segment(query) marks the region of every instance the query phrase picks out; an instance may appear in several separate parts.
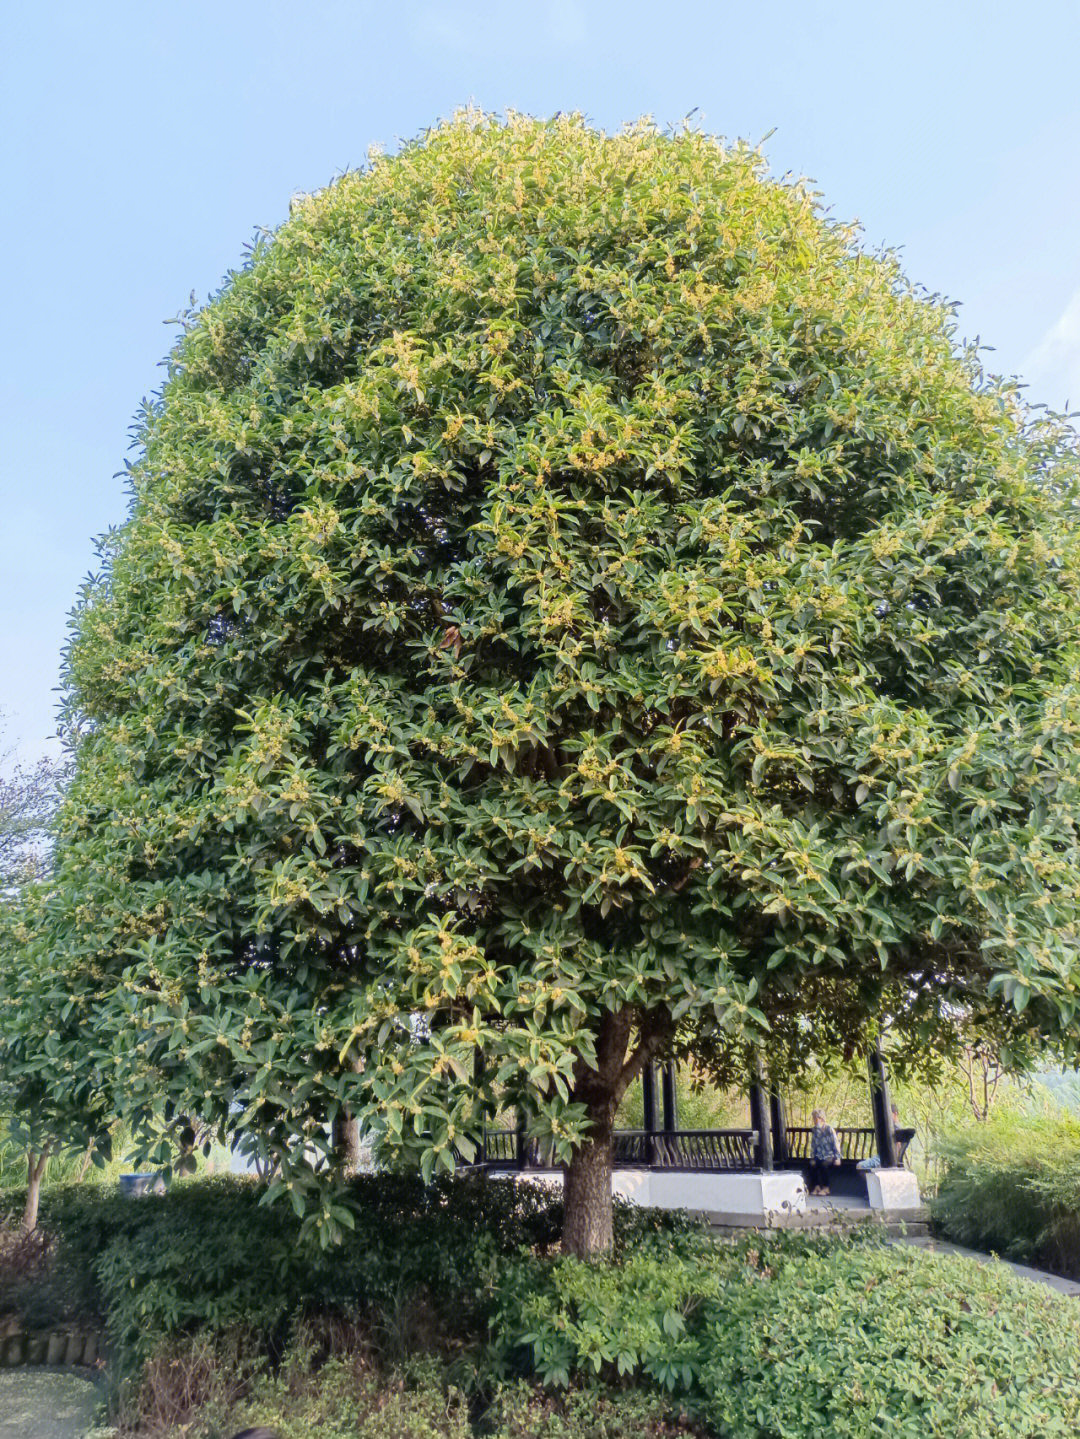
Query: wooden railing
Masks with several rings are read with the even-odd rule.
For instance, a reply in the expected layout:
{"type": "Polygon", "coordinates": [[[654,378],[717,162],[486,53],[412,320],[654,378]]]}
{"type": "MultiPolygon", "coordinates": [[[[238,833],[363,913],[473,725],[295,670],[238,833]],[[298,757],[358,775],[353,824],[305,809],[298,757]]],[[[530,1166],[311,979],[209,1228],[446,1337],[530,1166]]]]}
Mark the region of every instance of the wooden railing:
{"type": "MultiPolygon", "coordinates": [[[[618,1130],[613,1133],[612,1163],[615,1168],[650,1168],[689,1171],[732,1172],[754,1170],[758,1167],[757,1130],[746,1129],[660,1131],[618,1130]]],[[[554,1168],[536,1139],[528,1139],[511,1128],[492,1128],[485,1131],[473,1164],[501,1170],[554,1168]]],[[[873,1157],[878,1151],[873,1127],[836,1127],[842,1159],[853,1164],[873,1157]]],[[[809,1161],[812,1127],[787,1127],[787,1158],[776,1160],[781,1166],[796,1167],[809,1161]]],[[[895,1132],[898,1163],[903,1163],[904,1154],[915,1133],[914,1129],[899,1129],[895,1132]]]]}
{"type": "MultiPolygon", "coordinates": [[[[614,1132],[612,1160],[614,1168],[652,1168],[717,1172],[750,1170],[756,1167],[757,1130],[732,1130],[665,1131],[623,1130],[614,1132]]],[[[484,1133],[482,1157],[479,1152],[475,1161],[496,1169],[514,1169],[519,1167],[519,1137],[516,1131],[508,1129],[489,1129],[484,1133]]],[[[530,1168],[552,1167],[545,1163],[538,1143],[534,1140],[521,1140],[523,1165],[530,1168]]]]}
{"type": "Polygon", "coordinates": [[[649,1167],[665,1169],[710,1171],[715,1172],[749,1170],[756,1166],[757,1131],[738,1129],[731,1130],[661,1131],[650,1134],[646,1131],[617,1131],[613,1137],[613,1163],[615,1167],[649,1167]]]}
{"type": "Polygon", "coordinates": [[[517,1167],[517,1145],[518,1137],[517,1130],[494,1128],[485,1131],[483,1138],[483,1154],[478,1153],[476,1162],[501,1167],[517,1167]]]}
{"type": "MultiPolygon", "coordinates": [[[[835,1131],[840,1147],[842,1159],[856,1161],[871,1158],[877,1151],[875,1130],[871,1128],[836,1127],[835,1131]]],[[[814,1130],[810,1127],[788,1127],[786,1131],[788,1158],[794,1160],[809,1161],[811,1137],[814,1130]]]]}

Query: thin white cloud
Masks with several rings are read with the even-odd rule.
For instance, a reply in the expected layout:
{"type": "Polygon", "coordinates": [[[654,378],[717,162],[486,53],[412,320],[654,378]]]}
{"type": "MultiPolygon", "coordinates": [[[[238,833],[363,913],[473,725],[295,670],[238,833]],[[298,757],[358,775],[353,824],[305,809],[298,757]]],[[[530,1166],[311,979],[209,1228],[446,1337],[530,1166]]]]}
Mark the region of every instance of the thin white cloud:
{"type": "Polygon", "coordinates": [[[1067,401],[1080,408],[1080,289],[1076,289],[1061,314],[1028,357],[1024,367],[1024,378],[1028,381],[1030,398],[1037,401],[1044,401],[1055,408],[1063,408],[1067,401]]]}

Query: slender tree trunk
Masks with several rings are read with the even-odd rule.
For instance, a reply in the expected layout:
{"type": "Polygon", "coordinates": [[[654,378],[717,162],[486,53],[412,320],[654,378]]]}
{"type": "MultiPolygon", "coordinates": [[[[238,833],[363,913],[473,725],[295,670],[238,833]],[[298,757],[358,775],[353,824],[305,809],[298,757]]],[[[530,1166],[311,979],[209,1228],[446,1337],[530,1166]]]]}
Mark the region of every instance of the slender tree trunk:
{"type": "Polygon", "coordinates": [[[37,1224],[41,1186],[49,1156],[48,1146],[41,1151],[27,1150],[27,1166],[28,1178],[27,1195],[22,1222],[22,1230],[28,1234],[34,1232],[37,1224]]]}
{"type": "MultiPolygon", "coordinates": [[[[344,1175],[354,1174],[359,1168],[361,1156],[359,1122],[348,1109],[342,1109],[332,1123],[331,1140],[335,1167],[344,1175]]],[[[350,1055],[346,1062],[349,1070],[355,1074],[360,1072],[360,1063],[354,1055],[350,1055]]]]}
{"type": "Polygon", "coordinates": [[[88,1144],[81,1161],[77,1182],[81,1183],[85,1181],[91,1165],[94,1148],[94,1142],[92,1139],[88,1144]]]}

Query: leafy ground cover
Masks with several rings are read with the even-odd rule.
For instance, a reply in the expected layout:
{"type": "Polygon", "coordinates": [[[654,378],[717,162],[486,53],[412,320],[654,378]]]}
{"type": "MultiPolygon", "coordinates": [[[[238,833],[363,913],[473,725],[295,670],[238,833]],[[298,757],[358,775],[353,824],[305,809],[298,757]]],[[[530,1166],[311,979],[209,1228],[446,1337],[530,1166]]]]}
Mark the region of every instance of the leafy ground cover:
{"type": "Polygon", "coordinates": [[[933,1212],[936,1226],[944,1236],[970,1246],[1039,1265],[1070,1278],[1080,1279],[1080,1117],[1057,1109],[1043,1113],[995,1113],[987,1123],[967,1127],[951,1136],[943,1147],[943,1174],[933,1212]]]}
{"type": "Polygon", "coordinates": [[[661,1254],[644,1245],[615,1270],[557,1260],[542,1275],[508,1274],[494,1327],[501,1348],[523,1343],[539,1376],[557,1383],[628,1374],[680,1399],[713,1434],[772,1439],[776,1436],[828,1435],[832,1439],[863,1439],[867,1435],[926,1436],[1066,1436],[1080,1427],[1080,1317],[1068,1300],[1013,1277],[1007,1269],[953,1259],[939,1267],[918,1253],[870,1241],[817,1243],[801,1238],[740,1245],[729,1252],[661,1254]]]}
{"type": "Polygon", "coordinates": [[[481,1402],[444,1367],[429,1359],[384,1371],[374,1370],[367,1355],[355,1352],[330,1359],[313,1371],[303,1358],[289,1360],[278,1375],[256,1378],[248,1393],[237,1402],[205,1403],[189,1435],[207,1436],[230,1435],[245,1426],[270,1428],[283,1439],[353,1439],[473,1439],[478,1433],[488,1439],[674,1439],[678,1436],[704,1436],[707,1431],[694,1424],[663,1396],[634,1390],[607,1392],[593,1388],[551,1393],[522,1380],[494,1386],[481,1402]]]}
{"type": "MultiPolygon", "coordinates": [[[[428,1187],[405,1175],[358,1179],[347,1195],[353,1234],[337,1252],[303,1242],[301,1221],[283,1206],[261,1207],[256,1184],[219,1181],[181,1184],[164,1200],[123,1201],[91,1190],[47,1194],[43,1221],[58,1304],[101,1315],[110,1338],[116,1417],[132,1433],[218,1439],[260,1422],[293,1439],[317,1433],[330,1439],[525,1439],[600,1439],[680,1435],[765,1439],[873,1435],[1055,1439],[1080,1432],[1080,1312],[1072,1302],[996,1267],[887,1247],[870,1235],[839,1240],[780,1235],[723,1246],[685,1217],[619,1208],[613,1263],[580,1262],[557,1253],[562,1206],[540,1190],[494,1181],[445,1181],[428,1187]]],[[[22,1302],[18,1285],[3,1283],[0,1292],[9,1309],[22,1302]]]]}

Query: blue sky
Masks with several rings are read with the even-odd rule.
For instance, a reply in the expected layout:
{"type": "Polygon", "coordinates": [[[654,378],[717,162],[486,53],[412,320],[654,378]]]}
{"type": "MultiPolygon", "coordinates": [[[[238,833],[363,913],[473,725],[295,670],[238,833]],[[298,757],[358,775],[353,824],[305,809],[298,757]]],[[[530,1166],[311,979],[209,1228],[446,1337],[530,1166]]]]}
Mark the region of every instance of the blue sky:
{"type": "Polygon", "coordinates": [[[543,114],[578,109],[605,129],[647,113],[673,123],[695,107],[708,130],[756,140],[774,130],[765,148],[774,169],[812,176],[837,215],[863,221],[869,242],[901,247],[911,277],[961,303],[961,331],[994,346],[993,367],[1028,379],[1033,397],[1057,406],[1080,399],[1080,93],[1076,79],[1080,10],[1075,0],[860,3],[594,0],[400,0],[392,5],[340,0],[51,3],[9,11],[0,65],[4,216],[0,231],[0,273],[5,281],[0,359],[0,709],[7,713],[6,739],[28,760],[49,747],[66,615],[93,560],[92,537],[124,518],[126,499],[119,471],[138,401],[157,386],[172,332],[161,324],[195,293],[205,299],[258,226],[280,223],[293,193],[320,187],[377,143],[388,149],[464,103],[543,114]]]}

